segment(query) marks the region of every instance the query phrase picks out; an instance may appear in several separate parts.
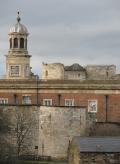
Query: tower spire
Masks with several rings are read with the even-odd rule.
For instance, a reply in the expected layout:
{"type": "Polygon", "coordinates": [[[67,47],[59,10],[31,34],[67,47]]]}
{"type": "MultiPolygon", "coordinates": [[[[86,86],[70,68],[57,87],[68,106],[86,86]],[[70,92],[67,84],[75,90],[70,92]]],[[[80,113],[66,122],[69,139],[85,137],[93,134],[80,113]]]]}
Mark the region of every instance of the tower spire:
{"type": "Polygon", "coordinates": [[[17,22],[19,23],[21,20],[20,15],[19,17],[20,12],[18,10],[17,15],[17,22]]]}

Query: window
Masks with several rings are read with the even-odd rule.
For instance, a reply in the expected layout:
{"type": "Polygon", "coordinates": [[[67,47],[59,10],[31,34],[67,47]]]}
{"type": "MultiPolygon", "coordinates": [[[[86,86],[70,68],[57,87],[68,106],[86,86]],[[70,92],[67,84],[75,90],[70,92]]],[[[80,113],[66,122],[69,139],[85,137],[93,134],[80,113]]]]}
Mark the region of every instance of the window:
{"type": "Polygon", "coordinates": [[[26,96],[28,95],[22,97],[22,104],[31,104],[31,101],[30,96],[26,96]]]}
{"type": "Polygon", "coordinates": [[[27,39],[25,39],[25,47],[27,50],[27,39]]]}
{"type": "Polygon", "coordinates": [[[20,38],[20,48],[24,48],[24,38],[20,38]]]}
{"type": "Polygon", "coordinates": [[[48,77],[48,71],[46,69],[45,74],[45,76],[48,77]]]}
{"type": "Polygon", "coordinates": [[[14,48],[18,48],[18,39],[16,38],[14,38],[14,48]]]}
{"type": "Polygon", "coordinates": [[[65,106],[74,106],[74,99],[65,99],[65,106]]]}
{"type": "Polygon", "coordinates": [[[8,104],[8,98],[0,98],[0,104],[8,104]]]}
{"type": "Polygon", "coordinates": [[[14,77],[18,77],[20,73],[20,66],[16,65],[12,65],[11,67],[10,65],[10,76],[14,77]]]}
{"type": "Polygon", "coordinates": [[[51,106],[52,104],[52,99],[43,99],[43,105],[47,106],[51,106]]]}
{"type": "Polygon", "coordinates": [[[12,38],[10,38],[10,48],[12,48],[12,38]]]}
{"type": "Polygon", "coordinates": [[[88,100],[88,112],[95,113],[97,112],[97,100],[88,100]]]}

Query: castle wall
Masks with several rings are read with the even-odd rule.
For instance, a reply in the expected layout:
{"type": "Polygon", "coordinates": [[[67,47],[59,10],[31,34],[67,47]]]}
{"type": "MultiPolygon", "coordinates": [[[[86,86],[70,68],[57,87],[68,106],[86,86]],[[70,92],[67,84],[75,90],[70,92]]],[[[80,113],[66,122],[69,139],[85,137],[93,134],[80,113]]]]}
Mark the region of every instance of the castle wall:
{"type": "Polygon", "coordinates": [[[13,146],[14,147],[12,148],[17,150],[17,135],[16,130],[17,126],[21,128],[21,125],[24,130],[23,135],[27,130],[27,132],[24,138],[21,148],[20,155],[28,155],[43,156],[50,156],[51,158],[62,159],[67,159],[68,147],[70,143],[70,142],[74,136],[81,136],[86,134],[86,129],[88,128],[89,124],[87,119],[86,110],[85,108],[65,107],[48,107],[40,106],[42,107],[32,106],[27,106],[23,105],[25,106],[2,106],[0,107],[0,111],[2,110],[8,114],[8,119],[11,120],[12,133],[8,136],[10,142],[13,146]]]}
{"type": "Polygon", "coordinates": [[[65,79],[70,80],[70,79],[73,80],[86,80],[86,72],[84,71],[65,71],[65,74],[64,79],[67,80],[65,79]]]}
{"type": "Polygon", "coordinates": [[[119,130],[119,124],[105,123],[97,123],[94,127],[94,121],[96,120],[96,116],[92,113],[91,114],[86,112],[86,108],[84,107],[57,107],[39,106],[41,107],[35,106],[30,106],[24,105],[22,106],[0,106],[0,113],[2,110],[8,114],[8,118],[11,122],[10,127],[12,127],[12,133],[9,133],[8,138],[8,139],[15,149],[17,149],[16,141],[17,141],[16,135],[16,131],[17,123],[23,127],[25,132],[27,129],[27,132],[24,138],[20,154],[27,155],[27,154],[31,155],[40,156],[50,156],[54,159],[63,159],[67,158],[68,153],[69,145],[71,141],[74,136],[81,136],[96,135],[102,134],[102,136],[105,130],[105,134],[113,135],[112,131],[113,133],[114,131],[114,135],[119,135],[120,131],[119,130]],[[107,134],[106,129],[107,127],[109,132],[107,134]],[[19,121],[22,120],[22,122],[19,121]]]}
{"type": "Polygon", "coordinates": [[[113,75],[114,77],[116,73],[116,66],[114,65],[88,65],[87,67],[86,65],[87,79],[92,80],[97,80],[104,79],[102,80],[111,79],[113,75]]]}
{"type": "Polygon", "coordinates": [[[64,65],[59,63],[54,63],[52,64],[43,64],[42,67],[42,79],[46,80],[50,79],[49,80],[57,79],[61,80],[59,79],[64,79],[64,65]]]}
{"type": "Polygon", "coordinates": [[[86,116],[86,112],[84,108],[64,107],[46,107],[42,106],[40,107],[39,124],[39,155],[51,156],[52,158],[63,159],[67,157],[68,149],[69,144],[73,137],[76,136],[80,136],[85,135],[85,131],[87,124],[86,126],[86,121],[87,117],[86,116]]]}

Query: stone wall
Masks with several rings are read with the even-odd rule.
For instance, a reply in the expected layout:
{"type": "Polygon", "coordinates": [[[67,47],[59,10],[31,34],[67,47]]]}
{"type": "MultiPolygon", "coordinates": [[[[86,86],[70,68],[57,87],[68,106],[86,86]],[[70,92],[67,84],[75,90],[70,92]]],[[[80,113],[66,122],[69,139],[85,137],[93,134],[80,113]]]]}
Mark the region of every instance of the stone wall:
{"type": "Polygon", "coordinates": [[[64,65],[60,63],[54,63],[52,64],[42,64],[42,79],[46,80],[51,79],[51,80],[56,79],[60,79],[58,80],[63,79],[64,79],[64,65]]]}
{"type": "Polygon", "coordinates": [[[65,71],[65,74],[64,79],[67,80],[71,80],[69,79],[74,80],[86,80],[86,72],[84,71],[65,71]]]}
{"type": "MultiPolygon", "coordinates": [[[[51,64],[43,64],[42,67],[42,79],[50,80],[54,79],[58,79],[73,80],[101,80],[116,79],[120,79],[116,73],[116,66],[114,65],[88,65],[85,67],[79,70],[79,69],[76,70],[72,69],[71,66],[66,66],[71,68],[71,70],[65,68],[63,64],[59,63],[53,63],[51,64]]],[[[72,68],[75,65],[74,63],[72,66],[72,68]]],[[[77,65],[79,65],[78,63],[77,65]]]]}
{"type": "Polygon", "coordinates": [[[113,130],[117,132],[118,136],[119,126],[120,125],[116,124],[107,125],[104,123],[100,123],[103,125],[96,125],[96,130],[95,130],[94,125],[95,118],[94,114],[93,117],[88,115],[86,111],[86,108],[78,107],[57,107],[39,106],[41,107],[33,106],[28,106],[22,105],[24,106],[0,106],[0,110],[4,110],[3,111],[8,113],[9,120],[11,120],[12,131],[11,135],[8,136],[8,140],[12,143],[13,143],[15,148],[17,148],[16,145],[16,129],[17,121],[16,117],[17,115],[22,113],[23,115],[19,117],[23,119],[23,125],[25,125],[25,129],[28,128],[28,131],[25,137],[24,141],[22,145],[22,150],[20,154],[27,154],[39,156],[49,156],[53,158],[54,159],[63,159],[67,158],[68,151],[69,145],[74,136],[87,136],[90,134],[90,130],[93,130],[97,131],[96,133],[101,135],[106,129],[107,127],[112,134],[113,130]],[[102,129],[100,131],[98,132],[98,129],[102,129]],[[104,130],[103,132],[102,130],[103,128],[104,130]]]}
{"type": "Polygon", "coordinates": [[[78,108],[66,107],[47,107],[41,106],[40,109],[40,113],[39,118],[40,116],[39,129],[39,155],[51,156],[53,158],[62,159],[67,157],[68,149],[69,144],[73,137],[76,136],[80,136],[85,135],[86,132],[85,129],[87,125],[86,124],[86,112],[84,108],[83,109],[78,108]]]}
{"type": "Polygon", "coordinates": [[[85,108],[69,107],[51,107],[43,106],[39,107],[35,106],[26,106],[22,105],[24,106],[2,106],[1,105],[0,110],[8,113],[8,117],[11,122],[10,127],[11,125],[11,133],[8,137],[8,139],[15,149],[17,150],[17,135],[16,131],[17,125],[22,126],[24,129],[23,133],[27,131],[27,132],[24,138],[21,148],[20,155],[31,154],[29,155],[44,156],[49,156],[54,159],[66,159],[68,154],[68,148],[71,141],[74,136],[82,136],[86,134],[87,134],[86,129],[87,129],[89,125],[89,121],[87,119],[86,110],[85,108]]]}
{"type": "Polygon", "coordinates": [[[119,164],[120,162],[120,153],[80,153],[80,164],[84,164],[88,163],[93,164],[119,164]]]}
{"type": "Polygon", "coordinates": [[[33,155],[36,153],[35,147],[38,146],[39,130],[39,119],[39,110],[37,107],[33,106],[0,106],[0,111],[6,114],[10,124],[8,125],[10,129],[10,133],[6,136],[6,140],[8,141],[10,146],[11,146],[13,152],[14,149],[15,154],[17,154],[18,155],[19,143],[21,144],[20,149],[19,155],[24,155],[28,154],[33,155]]]}
{"type": "Polygon", "coordinates": [[[87,79],[90,80],[102,80],[111,79],[113,75],[114,77],[116,73],[116,66],[114,65],[88,65],[87,67],[86,65],[87,79]]]}

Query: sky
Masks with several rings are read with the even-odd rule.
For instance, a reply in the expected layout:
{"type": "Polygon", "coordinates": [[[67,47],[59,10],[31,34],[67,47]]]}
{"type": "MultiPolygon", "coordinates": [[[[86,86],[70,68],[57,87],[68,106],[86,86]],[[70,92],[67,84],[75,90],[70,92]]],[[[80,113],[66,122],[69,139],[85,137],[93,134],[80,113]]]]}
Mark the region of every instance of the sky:
{"type": "Polygon", "coordinates": [[[65,65],[70,65],[74,63],[78,63],[83,66],[97,64],[95,65],[115,64],[119,73],[120,71],[120,7],[120,0],[0,0],[0,76],[3,76],[5,73],[5,56],[8,52],[9,45],[8,42],[8,35],[10,27],[16,23],[16,19],[17,11],[20,11],[21,23],[26,26],[30,34],[28,38],[28,50],[30,55],[32,55],[31,60],[32,71],[36,74],[41,75],[41,67],[42,63],[62,63],[65,65]]]}

